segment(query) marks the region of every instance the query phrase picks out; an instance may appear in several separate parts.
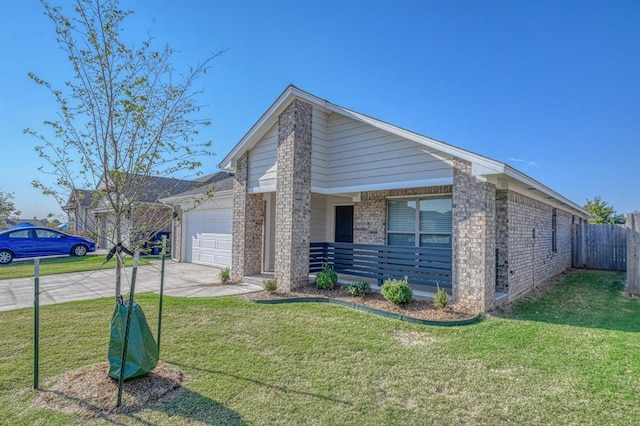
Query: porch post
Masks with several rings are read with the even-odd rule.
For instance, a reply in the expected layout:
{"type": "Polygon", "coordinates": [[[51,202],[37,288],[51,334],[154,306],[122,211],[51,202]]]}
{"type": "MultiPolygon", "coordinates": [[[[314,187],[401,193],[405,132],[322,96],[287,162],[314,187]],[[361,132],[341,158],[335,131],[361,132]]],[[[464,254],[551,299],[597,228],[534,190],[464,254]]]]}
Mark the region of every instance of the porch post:
{"type": "Polygon", "coordinates": [[[245,275],[260,273],[262,268],[262,257],[263,223],[264,219],[262,194],[247,194],[248,170],[248,152],[238,160],[234,177],[234,196],[233,219],[231,277],[232,281],[241,281],[245,275]]]}
{"type": "Polygon", "coordinates": [[[279,288],[286,292],[300,287],[308,283],[310,248],[311,179],[312,105],[296,98],[278,118],[278,127],[276,213],[275,272],[279,288]]]}
{"type": "Polygon", "coordinates": [[[491,183],[479,181],[472,174],[471,163],[458,158],[454,158],[453,165],[453,242],[453,256],[452,275],[454,300],[471,306],[478,311],[486,311],[491,309],[495,306],[496,264],[495,252],[496,244],[496,187],[491,183]]]}

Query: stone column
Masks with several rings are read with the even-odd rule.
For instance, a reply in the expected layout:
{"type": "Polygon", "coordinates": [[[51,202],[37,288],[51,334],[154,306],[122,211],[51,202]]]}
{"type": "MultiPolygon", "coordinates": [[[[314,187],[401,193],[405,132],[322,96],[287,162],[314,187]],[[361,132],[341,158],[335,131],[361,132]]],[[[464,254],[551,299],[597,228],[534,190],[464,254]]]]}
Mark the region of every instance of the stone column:
{"type": "Polygon", "coordinates": [[[296,98],[278,118],[278,127],[276,213],[275,272],[280,290],[287,291],[298,288],[308,283],[309,267],[310,235],[311,172],[312,106],[296,98]]]}
{"type": "Polygon", "coordinates": [[[454,157],[453,168],[453,264],[452,276],[453,280],[453,294],[455,302],[467,304],[478,311],[486,311],[492,309],[495,304],[496,266],[495,250],[496,246],[496,188],[492,183],[478,181],[472,174],[471,163],[454,157]]]}
{"type": "Polygon", "coordinates": [[[231,277],[232,281],[241,281],[245,275],[260,273],[262,268],[262,257],[264,209],[262,194],[247,194],[248,170],[248,152],[238,160],[234,177],[234,197],[232,243],[232,254],[231,277]]]}

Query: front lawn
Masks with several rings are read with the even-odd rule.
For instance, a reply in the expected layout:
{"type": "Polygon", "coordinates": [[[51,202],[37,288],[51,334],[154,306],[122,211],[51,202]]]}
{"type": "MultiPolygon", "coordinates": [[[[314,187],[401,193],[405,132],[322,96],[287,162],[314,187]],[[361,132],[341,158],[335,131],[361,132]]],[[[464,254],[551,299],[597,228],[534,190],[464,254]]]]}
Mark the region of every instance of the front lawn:
{"type": "MultiPolygon", "coordinates": [[[[77,416],[38,408],[32,404],[32,309],[0,312],[0,424],[55,424],[295,424],[576,424],[640,424],[640,349],[639,328],[640,300],[623,297],[622,274],[581,271],[570,273],[560,285],[539,300],[518,305],[507,317],[491,316],[478,324],[455,328],[419,326],[326,304],[256,305],[237,298],[196,299],[166,298],[161,359],[182,369],[187,375],[184,393],[166,405],[124,415],[107,414],[103,419],[84,419],[77,416]]],[[[112,302],[111,298],[43,307],[40,379],[45,393],[55,375],[105,361],[112,302]]],[[[145,294],[137,298],[155,331],[158,296],[145,294]]]]}
{"type": "MultiPolygon", "coordinates": [[[[116,262],[113,257],[108,263],[103,265],[106,259],[106,255],[88,255],[83,257],[72,257],[74,256],[42,258],[40,262],[41,267],[40,272],[41,275],[52,275],[64,273],[92,271],[98,269],[115,268],[116,262]]],[[[6,279],[34,277],[34,260],[14,260],[11,264],[0,265],[0,280],[6,279]]],[[[157,257],[141,257],[139,263],[143,265],[149,264],[150,260],[157,259],[157,257]]],[[[124,257],[125,266],[131,266],[133,259],[130,257],[124,257]]]]}

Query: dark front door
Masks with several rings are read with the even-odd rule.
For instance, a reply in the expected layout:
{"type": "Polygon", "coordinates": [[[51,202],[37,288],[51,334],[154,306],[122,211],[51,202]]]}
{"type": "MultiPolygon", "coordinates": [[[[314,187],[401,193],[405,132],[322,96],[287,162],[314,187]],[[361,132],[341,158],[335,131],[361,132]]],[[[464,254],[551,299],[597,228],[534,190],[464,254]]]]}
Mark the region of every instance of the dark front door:
{"type": "Polygon", "coordinates": [[[335,242],[349,243],[353,243],[353,206],[336,206],[335,211],[335,242]]]}

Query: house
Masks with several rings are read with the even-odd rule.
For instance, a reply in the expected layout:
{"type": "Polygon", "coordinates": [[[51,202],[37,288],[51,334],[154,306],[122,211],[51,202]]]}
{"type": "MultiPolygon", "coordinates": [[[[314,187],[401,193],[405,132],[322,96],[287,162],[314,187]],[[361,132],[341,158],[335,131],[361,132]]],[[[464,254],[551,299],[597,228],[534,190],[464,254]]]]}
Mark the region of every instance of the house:
{"type": "Polygon", "coordinates": [[[231,268],[231,238],[233,214],[233,187],[234,183],[233,174],[226,172],[219,172],[210,176],[207,184],[173,196],[162,198],[161,202],[174,206],[171,253],[174,259],[186,262],[208,265],[224,268],[231,268]]]}
{"type": "MultiPolygon", "coordinates": [[[[233,174],[233,189],[227,184],[211,202],[194,208],[181,223],[187,238],[199,238],[192,232],[199,229],[218,234],[206,258],[191,254],[191,261],[213,262],[218,254],[224,255],[234,280],[265,272],[274,272],[279,287],[286,291],[307,284],[310,272],[326,261],[342,274],[376,279],[407,274],[418,292],[437,286],[447,288],[456,302],[464,303],[480,311],[490,310],[498,303],[517,300],[539,283],[571,267],[572,224],[586,220],[589,213],[569,199],[506,164],[415,133],[331,103],[290,85],[228,154],[218,167],[233,174]]],[[[183,250],[181,260],[190,259],[183,250]]]]}
{"type": "Polygon", "coordinates": [[[97,201],[97,194],[96,190],[77,189],[73,189],[70,194],[66,205],[61,208],[67,213],[68,221],[68,231],[76,234],[80,234],[95,239],[96,222],[92,209],[97,201]]]}
{"type": "MultiPolygon", "coordinates": [[[[205,176],[195,180],[186,180],[155,176],[146,176],[127,173],[122,175],[123,188],[124,205],[130,205],[122,223],[122,230],[123,240],[130,244],[146,241],[155,237],[161,233],[169,236],[171,229],[173,208],[161,202],[160,199],[209,184],[218,173],[205,176]]],[[[90,235],[95,239],[98,248],[109,248],[115,244],[114,237],[114,230],[115,220],[109,194],[107,192],[108,185],[103,177],[95,190],[88,190],[76,189],[70,195],[69,200],[64,209],[67,213],[70,223],[74,224],[74,232],[90,235]]]]}

